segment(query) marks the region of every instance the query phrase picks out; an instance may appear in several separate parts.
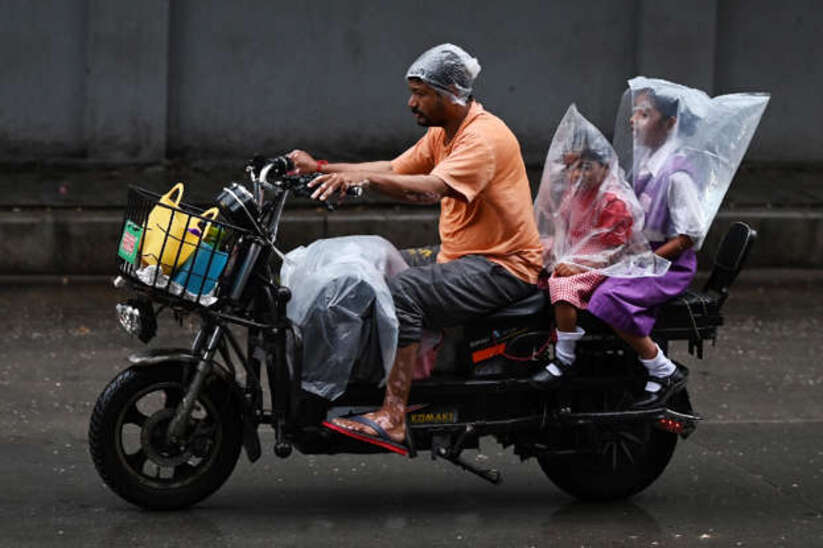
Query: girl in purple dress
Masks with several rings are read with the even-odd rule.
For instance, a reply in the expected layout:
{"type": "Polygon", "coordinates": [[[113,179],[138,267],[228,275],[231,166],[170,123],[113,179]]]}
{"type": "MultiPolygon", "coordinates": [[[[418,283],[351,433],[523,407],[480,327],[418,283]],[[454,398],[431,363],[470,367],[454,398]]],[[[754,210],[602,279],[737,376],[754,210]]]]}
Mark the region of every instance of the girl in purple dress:
{"type": "MultiPolygon", "coordinates": [[[[644,232],[656,254],[672,262],[668,272],[662,276],[629,279],[612,277],[603,282],[595,291],[589,303],[589,312],[609,324],[637,353],[649,376],[644,395],[635,404],[635,408],[647,408],[665,404],[669,397],[685,384],[687,372],[667,357],[650,337],[659,306],[687,289],[695,274],[697,266],[696,252],[699,248],[765,107],[767,97],[748,94],[735,94],[711,99],[703,92],[661,80],[639,77],[630,81],[631,101],[632,158],[631,164],[633,188],[645,213],[644,232]]],[[[615,148],[622,149],[616,137],[615,148]]]]}

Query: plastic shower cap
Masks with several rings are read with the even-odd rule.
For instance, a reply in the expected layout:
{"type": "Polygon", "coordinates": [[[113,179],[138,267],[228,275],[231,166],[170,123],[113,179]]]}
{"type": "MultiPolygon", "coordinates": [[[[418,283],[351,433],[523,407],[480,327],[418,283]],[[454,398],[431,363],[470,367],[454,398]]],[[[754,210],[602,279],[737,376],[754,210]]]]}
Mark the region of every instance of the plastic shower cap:
{"type": "Polygon", "coordinates": [[[427,84],[448,95],[454,102],[464,105],[471,94],[473,83],[481,69],[479,62],[460,47],[452,44],[446,43],[434,47],[426,51],[415,60],[409,68],[406,74],[406,78],[418,78],[427,84]]]}

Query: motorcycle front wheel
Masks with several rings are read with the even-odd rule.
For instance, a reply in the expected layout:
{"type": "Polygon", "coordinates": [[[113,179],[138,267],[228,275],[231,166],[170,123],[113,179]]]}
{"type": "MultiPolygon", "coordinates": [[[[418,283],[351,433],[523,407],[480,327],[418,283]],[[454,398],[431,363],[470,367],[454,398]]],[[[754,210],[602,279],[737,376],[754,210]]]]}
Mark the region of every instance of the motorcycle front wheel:
{"type": "Polygon", "coordinates": [[[115,377],[99,397],[91,417],[89,431],[90,452],[97,471],[106,484],[123,499],[144,508],[167,510],[183,508],[203,500],[219,488],[231,474],[237,462],[242,444],[242,422],[240,405],[226,381],[214,376],[208,379],[195,405],[183,440],[177,444],[166,443],[166,429],[185,393],[183,365],[177,362],[148,367],[131,367],[115,377]]]}

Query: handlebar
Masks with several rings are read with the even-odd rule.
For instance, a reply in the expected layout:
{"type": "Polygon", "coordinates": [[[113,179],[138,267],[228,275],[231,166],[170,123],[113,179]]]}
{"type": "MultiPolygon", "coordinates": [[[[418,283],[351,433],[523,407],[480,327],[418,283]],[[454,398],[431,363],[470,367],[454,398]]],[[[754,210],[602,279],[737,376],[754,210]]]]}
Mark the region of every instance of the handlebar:
{"type": "MultiPolygon", "coordinates": [[[[314,173],[313,174],[297,175],[286,175],[278,178],[277,182],[279,187],[286,190],[290,190],[295,196],[310,197],[315,192],[316,188],[310,188],[307,184],[322,174],[314,173]]],[[[348,187],[345,193],[346,196],[359,197],[363,195],[363,187],[348,187]]],[[[329,210],[334,210],[337,204],[334,202],[326,201],[321,203],[329,210]]]]}
{"type": "MultiPolygon", "coordinates": [[[[268,158],[258,155],[251,160],[247,170],[252,172],[260,183],[271,189],[273,181],[268,180],[276,178],[278,187],[290,190],[297,195],[309,196],[315,191],[307,187],[308,183],[322,174],[318,173],[298,175],[286,175],[295,168],[293,161],[287,156],[283,155],[272,158],[268,158]]],[[[347,189],[345,195],[355,197],[363,196],[363,188],[354,186],[347,189]]]]}
{"type": "Polygon", "coordinates": [[[255,155],[250,161],[246,169],[262,181],[266,181],[269,176],[274,176],[283,175],[294,169],[294,162],[287,156],[283,155],[272,158],[267,158],[260,155],[255,155]]]}
{"type": "MultiPolygon", "coordinates": [[[[261,245],[270,247],[280,258],[285,256],[274,246],[282,213],[289,193],[298,196],[310,197],[317,190],[307,185],[322,174],[318,173],[297,175],[286,175],[295,168],[293,162],[286,156],[267,158],[257,156],[248,163],[246,170],[250,175],[254,187],[253,194],[244,185],[233,182],[217,195],[217,200],[221,213],[232,225],[255,232],[263,241],[253,242],[248,261],[254,262],[261,249],[261,245]],[[275,193],[274,201],[266,202],[264,195],[264,188],[275,193]]],[[[358,197],[363,194],[363,188],[355,186],[346,189],[346,195],[358,197]]],[[[329,211],[334,210],[337,204],[331,200],[321,202],[329,211]]]]}
{"type": "MultiPolygon", "coordinates": [[[[242,221],[242,226],[248,224],[247,218],[252,221],[250,225],[255,225],[257,213],[262,211],[264,200],[262,193],[263,188],[275,192],[289,191],[294,195],[310,198],[316,189],[311,188],[307,185],[317,177],[321,175],[320,173],[293,175],[288,175],[295,167],[293,162],[288,156],[284,155],[268,158],[261,155],[257,155],[248,162],[246,169],[255,185],[254,198],[250,195],[240,198],[225,189],[218,198],[221,203],[221,208],[233,213],[242,203],[243,214],[236,219],[242,221]]],[[[355,197],[363,196],[363,188],[354,186],[347,189],[345,195],[355,197]]],[[[334,210],[337,204],[334,200],[327,200],[320,203],[330,211],[334,210]]],[[[244,191],[234,188],[233,193],[244,191]]]]}
{"type": "MultiPolygon", "coordinates": [[[[308,187],[308,183],[323,174],[319,173],[311,173],[313,174],[295,175],[286,175],[278,178],[279,186],[286,189],[292,190],[294,194],[304,196],[309,196],[317,189],[308,187]]],[[[363,195],[363,187],[353,186],[346,189],[346,196],[359,197],[363,195]]]]}

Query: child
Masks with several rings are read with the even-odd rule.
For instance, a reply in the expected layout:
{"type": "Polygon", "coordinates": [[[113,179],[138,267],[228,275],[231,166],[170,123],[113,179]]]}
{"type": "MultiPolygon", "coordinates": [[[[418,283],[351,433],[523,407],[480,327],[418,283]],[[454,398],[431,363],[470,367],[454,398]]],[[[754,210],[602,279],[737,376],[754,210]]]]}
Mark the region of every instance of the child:
{"type": "Polygon", "coordinates": [[[575,345],[585,333],[577,324],[577,311],[585,309],[592,292],[610,275],[654,275],[665,271],[666,263],[655,257],[639,231],[642,221],[642,212],[631,188],[622,176],[616,156],[608,142],[592,124],[585,120],[572,104],[558,128],[549,151],[539,193],[535,205],[538,228],[544,242],[544,274],[539,282],[541,288],[548,291],[554,307],[557,340],[554,359],[531,378],[531,384],[544,390],[555,386],[575,361],[575,345]]]}
{"type": "Polygon", "coordinates": [[[609,324],[637,353],[649,376],[644,395],[633,405],[639,409],[663,405],[686,381],[687,370],[671,361],[650,338],[658,307],[687,289],[695,274],[697,263],[695,251],[700,248],[708,228],[765,107],[767,98],[748,94],[736,94],[710,99],[705,93],[669,82],[638,77],[630,81],[632,107],[630,122],[633,145],[632,176],[634,189],[645,214],[644,232],[657,255],[672,262],[664,276],[633,279],[609,278],[596,289],[589,302],[589,312],[609,324]]]}

